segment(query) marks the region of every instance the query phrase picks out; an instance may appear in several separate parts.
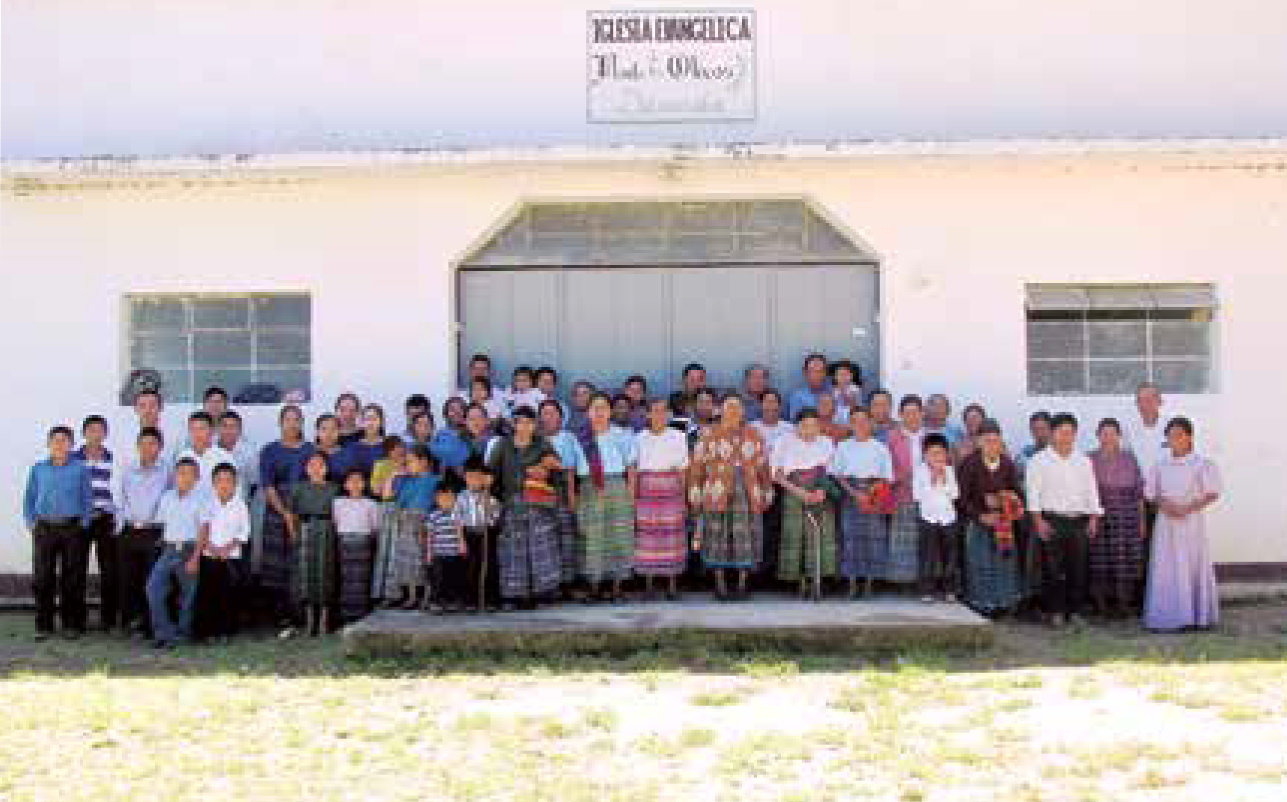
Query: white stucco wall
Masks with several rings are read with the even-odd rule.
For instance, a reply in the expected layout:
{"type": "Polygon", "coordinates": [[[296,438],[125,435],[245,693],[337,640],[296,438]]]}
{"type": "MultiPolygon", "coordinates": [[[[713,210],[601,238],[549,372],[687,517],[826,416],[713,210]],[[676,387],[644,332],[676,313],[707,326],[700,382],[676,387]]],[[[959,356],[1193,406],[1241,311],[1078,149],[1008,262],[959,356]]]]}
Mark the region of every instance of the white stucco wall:
{"type": "MultiPolygon", "coordinates": [[[[11,424],[0,430],[0,573],[29,570],[29,550],[20,525],[20,494],[28,463],[41,454],[46,426],[106,411],[117,426],[113,446],[128,454],[133,413],[114,404],[120,375],[121,295],[128,292],[309,290],[313,295],[315,396],[324,400],[351,388],[397,411],[408,392],[426,391],[439,403],[451,376],[452,263],[523,198],[732,197],[803,195],[873,247],[883,259],[884,382],[897,393],[948,390],[958,404],[979,399],[1002,418],[1016,443],[1025,440],[1024,417],[1034,408],[1071,408],[1088,419],[1129,409],[1127,397],[1060,400],[1025,396],[1023,284],[1029,281],[1215,281],[1219,296],[1215,394],[1170,399],[1170,406],[1197,419],[1201,445],[1221,462],[1229,491],[1214,513],[1215,555],[1224,562],[1287,561],[1287,497],[1282,492],[1287,444],[1261,424],[1287,405],[1287,373],[1276,368],[1286,327],[1280,314],[1287,248],[1287,175],[1279,155],[1246,160],[1158,157],[872,159],[819,163],[727,162],[662,171],[655,165],[512,165],[406,169],[293,176],[301,183],[191,188],[65,190],[3,197],[5,314],[0,321],[7,356],[0,398],[11,424]]],[[[274,408],[249,408],[251,436],[262,442],[273,433],[274,408]]],[[[170,408],[168,430],[177,433],[187,409],[170,408]]]]}
{"type": "Polygon", "coordinates": [[[1262,0],[957,0],[948,3],[923,0],[749,0],[728,4],[659,0],[601,3],[582,0],[493,0],[465,3],[416,0],[183,0],[3,0],[2,73],[3,150],[6,158],[103,154],[175,154],[497,145],[1050,137],[1261,137],[1287,134],[1287,4],[1262,0]],[[689,125],[591,125],[586,122],[586,12],[590,9],[721,8],[754,8],[758,21],[758,119],[752,123],[689,125]]]}

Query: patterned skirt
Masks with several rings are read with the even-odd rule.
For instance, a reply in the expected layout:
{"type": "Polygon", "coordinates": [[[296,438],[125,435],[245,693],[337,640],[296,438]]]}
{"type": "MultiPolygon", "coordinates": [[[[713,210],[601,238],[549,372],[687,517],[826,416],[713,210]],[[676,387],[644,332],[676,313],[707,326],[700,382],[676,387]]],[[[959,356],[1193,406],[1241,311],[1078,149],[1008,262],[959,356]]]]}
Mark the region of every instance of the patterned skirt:
{"type": "Polygon", "coordinates": [[[805,506],[796,496],[784,492],[782,525],[777,578],[786,581],[794,581],[807,577],[813,577],[820,568],[820,577],[834,577],[836,573],[836,539],[834,507],[830,501],[805,506]]]}
{"type": "Polygon", "coordinates": [[[559,506],[556,511],[560,557],[560,581],[565,584],[574,582],[577,577],[578,535],[578,523],[575,511],[565,506],[559,506]]]}
{"type": "Polygon", "coordinates": [[[840,506],[840,542],[839,571],[841,576],[851,579],[883,579],[888,575],[889,559],[889,541],[888,524],[889,516],[877,513],[863,513],[851,497],[846,496],[840,506]]]}
{"type": "Polygon", "coordinates": [[[287,527],[285,521],[275,513],[266,513],[263,520],[260,577],[261,584],[267,591],[280,594],[283,600],[293,588],[292,579],[296,560],[294,544],[289,540],[287,527]]]}
{"type": "Polygon", "coordinates": [[[640,471],[636,504],[636,525],[634,549],[634,570],[643,576],[676,576],[682,573],[685,567],[688,549],[684,474],[679,471],[640,471]]]}
{"type": "Polygon", "coordinates": [[[375,537],[368,533],[342,533],[338,533],[340,580],[340,611],[343,621],[354,621],[360,619],[370,611],[370,605],[375,546],[375,537]]]}
{"type": "Polygon", "coordinates": [[[1134,601],[1144,574],[1145,549],[1140,508],[1141,495],[1137,487],[1100,486],[1100,495],[1104,511],[1098,535],[1090,541],[1089,552],[1091,589],[1094,594],[1129,603],[1134,601]]]}
{"type": "Polygon", "coordinates": [[[1020,566],[1021,556],[1017,546],[1004,556],[998,547],[995,532],[971,519],[966,525],[965,544],[964,596],[969,606],[982,613],[989,614],[1008,610],[1016,606],[1023,597],[1020,566]]]}
{"type": "Polygon", "coordinates": [[[497,555],[501,595],[507,599],[529,599],[546,595],[556,590],[560,582],[561,570],[557,513],[553,508],[537,504],[514,501],[506,505],[502,519],[500,535],[497,544],[497,555]]]}
{"type": "Polygon", "coordinates": [[[587,481],[578,495],[577,518],[580,534],[579,574],[590,582],[628,579],[633,566],[634,548],[635,504],[625,480],[618,476],[608,476],[602,492],[587,481]]]}
{"type": "Polygon", "coordinates": [[[337,599],[338,589],[337,537],[333,520],[325,518],[302,520],[300,525],[295,578],[295,598],[298,603],[310,605],[329,605],[337,599]]]}
{"type": "Polygon", "coordinates": [[[913,583],[919,579],[919,522],[918,505],[914,502],[898,503],[895,513],[891,516],[889,530],[889,559],[885,579],[892,582],[903,583],[913,583]]]}
{"type": "Polygon", "coordinates": [[[370,599],[383,601],[386,597],[386,579],[392,554],[392,531],[396,508],[392,502],[381,502],[379,506],[380,511],[379,528],[377,532],[374,553],[371,584],[369,590],[370,599]]]}
{"type": "Polygon", "coordinates": [[[719,569],[728,568],[754,570],[761,560],[763,545],[763,516],[752,513],[743,477],[738,470],[724,512],[705,511],[698,516],[702,527],[701,552],[704,565],[708,568],[719,569]]]}
{"type": "Polygon", "coordinates": [[[383,599],[397,599],[402,595],[404,587],[419,587],[425,585],[425,554],[422,540],[426,532],[426,512],[414,509],[392,509],[388,516],[386,552],[383,556],[383,599]]]}

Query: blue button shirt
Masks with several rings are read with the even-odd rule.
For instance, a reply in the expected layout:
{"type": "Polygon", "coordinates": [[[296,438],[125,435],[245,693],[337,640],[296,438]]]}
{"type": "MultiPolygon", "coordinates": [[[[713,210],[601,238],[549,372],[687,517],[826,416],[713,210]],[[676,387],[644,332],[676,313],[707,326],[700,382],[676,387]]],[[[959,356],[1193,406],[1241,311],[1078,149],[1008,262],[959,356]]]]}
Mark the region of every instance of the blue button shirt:
{"type": "Polygon", "coordinates": [[[823,395],[831,393],[832,389],[829,382],[816,392],[806,385],[797,389],[790,394],[787,404],[787,421],[794,423],[799,413],[806,408],[818,408],[818,398],[823,395]]]}
{"type": "Polygon", "coordinates": [[[88,525],[93,515],[93,501],[89,469],[81,460],[71,459],[65,464],[57,465],[47,459],[35,464],[30,470],[23,503],[24,518],[28,529],[32,529],[39,520],[59,518],[80,518],[83,525],[88,525]]]}
{"type": "Polygon", "coordinates": [[[434,474],[423,474],[421,475],[407,475],[394,478],[394,498],[395,506],[400,509],[415,509],[427,512],[433,509],[435,504],[435,494],[441,476],[434,474]]]}

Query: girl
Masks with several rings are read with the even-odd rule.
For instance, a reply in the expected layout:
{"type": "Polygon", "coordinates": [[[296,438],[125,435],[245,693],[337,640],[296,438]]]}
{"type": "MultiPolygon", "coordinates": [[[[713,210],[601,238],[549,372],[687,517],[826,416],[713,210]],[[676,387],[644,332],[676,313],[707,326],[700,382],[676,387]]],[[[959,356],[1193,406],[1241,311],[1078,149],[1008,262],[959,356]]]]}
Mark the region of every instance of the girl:
{"type": "Polygon", "coordinates": [[[409,450],[406,474],[394,477],[391,483],[394,508],[391,521],[389,555],[386,561],[383,588],[387,606],[411,610],[428,603],[425,582],[424,546],[426,535],[426,517],[434,505],[436,488],[441,478],[434,470],[432,455],[424,445],[417,444],[409,450]]]}
{"type": "MultiPolygon", "coordinates": [[[[849,422],[851,409],[862,404],[861,372],[857,365],[849,360],[840,360],[830,365],[830,374],[833,386],[831,394],[835,401],[835,416],[830,422],[845,425],[849,422]]],[[[829,422],[824,417],[823,422],[829,422]]]]}
{"type": "Polygon", "coordinates": [[[875,580],[884,578],[887,571],[888,553],[888,505],[892,501],[891,484],[893,477],[892,461],[887,446],[874,438],[874,422],[865,406],[854,406],[849,417],[854,436],[838,445],[828,470],[844,492],[840,502],[840,540],[839,573],[849,580],[849,597],[856,598],[859,594],[859,580],[864,581],[864,594],[870,595],[875,580]]]}
{"type": "Polygon", "coordinates": [[[534,386],[534,375],[532,369],[527,366],[518,366],[512,374],[512,387],[506,395],[507,406],[510,414],[521,406],[530,406],[534,411],[545,398],[544,394],[534,386]]]}
{"type": "Polygon", "coordinates": [[[1152,548],[1144,614],[1144,626],[1151,631],[1174,631],[1189,628],[1208,629],[1219,620],[1219,598],[1207,540],[1203,511],[1218,499],[1221,492],[1220,474],[1212,461],[1193,453],[1193,425],[1188,418],[1178,417],[1170,420],[1165,429],[1169,453],[1150,468],[1145,485],[1145,497],[1158,504],[1159,514],[1152,536],[1152,548]]]}
{"type": "Polygon", "coordinates": [[[494,422],[502,420],[506,414],[505,406],[500,400],[493,397],[493,387],[491,381],[487,377],[478,376],[470,380],[470,399],[472,404],[480,405],[486,413],[489,422],[494,422]]]}
{"type": "Polygon", "coordinates": [[[390,564],[394,552],[396,511],[394,485],[396,478],[408,474],[408,446],[399,436],[386,437],[386,458],[377,463],[374,469],[370,489],[377,501],[379,513],[378,536],[375,550],[370,589],[370,599],[382,604],[386,601],[386,580],[390,571],[390,564]]]}
{"type": "Polygon", "coordinates": [[[949,442],[943,434],[931,434],[924,438],[922,449],[923,459],[914,469],[913,496],[918,509],[919,539],[918,547],[920,564],[919,571],[923,602],[933,602],[936,595],[944,601],[955,602],[959,587],[959,563],[955,503],[960,495],[954,471],[949,462],[949,442]]]}
{"type": "Polygon", "coordinates": [[[366,478],[370,478],[376,462],[384,456],[385,415],[380,405],[372,403],[363,407],[361,422],[362,430],[360,439],[348,446],[351,455],[352,467],[359,469],[366,478]]]}
{"type": "Polygon", "coordinates": [[[636,523],[634,557],[634,570],[645,578],[645,594],[652,599],[654,577],[665,577],[667,581],[666,599],[674,601],[678,598],[677,577],[685,568],[688,553],[685,478],[689,460],[686,435],[670,426],[671,414],[668,399],[655,397],[649,403],[649,428],[636,435],[638,459],[636,493],[636,523]]]}
{"type": "Polygon", "coordinates": [[[377,499],[385,499],[391,495],[387,490],[387,486],[394,475],[405,471],[407,452],[407,447],[402,438],[396,435],[388,435],[383,440],[383,458],[378,460],[372,467],[370,482],[371,495],[377,499]]]}
{"type": "Polygon", "coordinates": [[[896,506],[890,522],[890,541],[887,580],[893,583],[909,584],[918,582],[919,566],[919,530],[916,504],[913,494],[914,467],[922,459],[923,419],[923,404],[919,396],[907,395],[902,398],[899,405],[900,422],[888,431],[886,444],[890,451],[894,470],[894,498],[896,506]]]}
{"type": "Polygon", "coordinates": [[[822,579],[836,574],[835,510],[831,498],[836,495],[836,487],[826,474],[835,450],[834,443],[822,433],[820,413],[812,408],[805,408],[798,414],[796,432],[783,438],[775,449],[770,461],[775,482],[784,490],[782,533],[779,551],[778,578],[785,581],[798,581],[800,597],[807,597],[812,590],[813,598],[820,598],[822,579]]]}
{"type": "Polygon", "coordinates": [[[303,431],[304,419],[301,409],[294,405],[285,405],[279,413],[280,438],[262,449],[260,455],[260,479],[266,500],[262,529],[263,550],[260,571],[260,581],[270,600],[278,625],[283,628],[288,627],[292,620],[291,609],[292,574],[295,563],[294,545],[287,524],[289,516],[288,497],[291,486],[304,477],[304,463],[314,450],[314,446],[305,440],[303,431]]]}
{"type": "Polygon", "coordinates": [[[336,536],[333,518],[333,503],[337,494],[335,485],[328,480],[327,460],[319,450],[310,455],[305,464],[306,481],[296,483],[291,489],[289,501],[290,516],[288,525],[297,544],[296,600],[305,613],[306,629],[311,637],[330,631],[331,609],[337,599],[336,536]]]}
{"type": "Polygon", "coordinates": [[[577,516],[581,534],[579,562],[580,572],[590,585],[593,595],[598,587],[598,599],[622,602],[621,582],[630,576],[633,562],[637,457],[634,438],[628,430],[612,425],[612,401],[602,392],[593,395],[588,409],[589,435],[584,444],[585,464],[577,470],[582,479],[578,494],[577,516]]]}
{"type": "Polygon", "coordinates": [[[1010,612],[1022,599],[1020,557],[1016,530],[1023,517],[1022,495],[1018,467],[1006,452],[1000,426],[995,420],[985,420],[978,429],[978,448],[963,460],[958,471],[961,510],[965,520],[965,574],[964,593],[970,608],[992,618],[1010,612]]]}
{"type": "Polygon", "coordinates": [[[339,443],[346,446],[359,440],[362,436],[362,432],[359,422],[359,412],[362,407],[360,399],[356,394],[349,392],[343,392],[337,398],[334,410],[338,425],[339,433],[339,443]]]}
{"type": "Polygon", "coordinates": [[[427,517],[428,536],[426,546],[426,560],[430,566],[431,576],[430,586],[436,601],[431,608],[433,612],[459,612],[467,599],[468,578],[466,571],[466,546],[462,523],[455,513],[456,495],[454,490],[448,483],[441,483],[435,490],[435,508],[427,517]]]}
{"type": "Polygon", "coordinates": [[[1089,543],[1090,581],[1091,596],[1101,614],[1129,615],[1138,597],[1144,566],[1143,477],[1135,457],[1131,451],[1123,447],[1121,427],[1117,420],[1107,417],[1098,424],[1097,431],[1100,447],[1090,453],[1104,515],[1097,536],[1089,543]]]}
{"type": "Polygon", "coordinates": [[[376,537],[380,526],[380,511],[376,501],[367,495],[367,482],[361,470],[353,467],[345,476],[343,486],[344,495],[334,499],[332,516],[337,530],[340,578],[339,583],[339,605],[341,620],[345,622],[356,621],[370,612],[371,588],[376,537]]]}
{"type": "Polygon", "coordinates": [[[585,462],[584,452],[578,438],[563,428],[562,406],[552,398],[541,402],[539,409],[540,433],[554,449],[563,468],[556,472],[554,484],[558,493],[557,515],[560,550],[561,580],[566,595],[571,595],[571,587],[577,578],[577,544],[578,530],[576,516],[576,472],[585,462]]]}

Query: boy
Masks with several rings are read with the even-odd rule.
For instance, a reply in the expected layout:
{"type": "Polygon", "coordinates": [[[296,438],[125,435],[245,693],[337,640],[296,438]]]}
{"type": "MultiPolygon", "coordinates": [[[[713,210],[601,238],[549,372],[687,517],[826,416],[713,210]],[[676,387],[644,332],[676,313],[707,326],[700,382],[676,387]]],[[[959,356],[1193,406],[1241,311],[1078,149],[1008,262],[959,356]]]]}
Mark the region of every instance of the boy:
{"type": "Polygon", "coordinates": [[[209,527],[202,522],[210,496],[198,490],[199,468],[196,460],[186,457],[179,460],[174,469],[174,487],[164,494],[160,502],[158,514],[162,524],[162,550],[149,574],[146,589],[156,649],[173,649],[177,643],[191,639],[195,597],[199,582],[200,554],[204,551],[209,527]],[[170,614],[169,595],[176,584],[180,590],[180,612],[177,624],[170,614]]]}
{"type": "Polygon", "coordinates": [[[924,459],[913,469],[913,497],[918,507],[919,543],[919,575],[923,602],[933,602],[936,595],[944,601],[955,602],[960,589],[959,564],[959,537],[955,504],[960,494],[953,467],[949,463],[949,438],[940,432],[925,435],[922,448],[924,459]]]}
{"type": "Polygon", "coordinates": [[[161,538],[160,502],[171,481],[169,467],[161,457],[164,446],[163,436],[158,428],[146,427],[137,436],[138,460],[116,472],[113,492],[117,526],[119,530],[117,545],[118,579],[117,584],[120,606],[120,625],[123,631],[135,626],[135,632],[151,637],[145,588],[149,573],[156,558],[161,538]]]}
{"type": "Polygon", "coordinates": [[[118,620],[117,546],[115,514],[112,495],[113,455],[103,444],[109,432],[106,419],[99,415],[91,415],[84,419],[82,426],[83,446],[74,452],[74,457],[85,464],[90,478],[93,515],[85,531],[86,564],[91,547],[96,555],[100,582],[100,627],[105,632],[111,632],[116,627],[118,620]]]}
{"type": "Polygon", "coordinates": [[[467,597],[466,548],[462,525],[454,513],[456,494],[450,483],[440,483],[435,492],[435,508],[429,515],[427,521],[428,532],[426,558],[430,571],[429,585],[437,601],[430,608],[436,612],[459,612],[467,597]]]}
{"type": "Polygon", "coordinates": [[[500,502],[491,494],[492,475],[480,458],[475,457],[466,462],[464,469],[466,487],[456,500],[455,513],[463,528],[465,544],[468,607],[477,612],[495,609],[499,602],[499,572],[496,549],[496,528],[501,512],[500,502]]]}
{"type": "Polygon", "coordinates": [[[56,599],[65,638],[76,639],[85,631],[85,588],[87,553],[86,542],[82,529],[89,525],[93,512],[92,495],[88,467],[82,462],[71,457],[74,433],[69,427],[61,425],[52,428],[48,435],[49,458],[38,462],[30,469],[23,502],[24,519],[33,541],[33,590],[36,600],[36,641],[46,640],[54,632],[54,614],[56,599]]]}
{"type": "Polygon", "coordinates": [[[202,512],[203,546],[201,551],[195,619],[195,631],[201,637],[226,638],[236,633],[240,608],[240,591],[233,568],[250,536],[250,515],[246,502],[236,495],[238,484],[238,470],[233,464],[223,463],[216,467],[213,474],[213,497],[202,512]]]}
{"type": "Polygon", "coordinates": [[[188,423],[189,445],[178,454],[176,464],[186,459],[192,461],[198,468],[198,477],[197,490],[209,498],[212,493],[211,481],[214,468],[223,463],[235,464],[234,456],[214,442],[214,420],[206,411],[196,411],[189,416],[188,423]]]}

